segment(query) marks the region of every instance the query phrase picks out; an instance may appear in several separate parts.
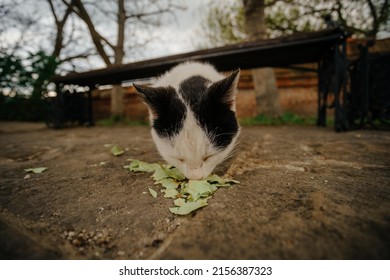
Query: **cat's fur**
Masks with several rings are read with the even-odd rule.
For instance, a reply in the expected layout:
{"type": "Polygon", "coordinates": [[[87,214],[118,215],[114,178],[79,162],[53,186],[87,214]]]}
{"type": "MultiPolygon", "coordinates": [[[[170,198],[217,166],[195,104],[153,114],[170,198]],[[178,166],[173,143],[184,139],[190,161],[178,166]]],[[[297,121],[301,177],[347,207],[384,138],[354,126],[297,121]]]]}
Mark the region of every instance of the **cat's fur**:
{"type": "Polygon", "coordinates": [[[180,169],[188,179],[201,179],[207,177],[219,163],[223,161],[231,152],[237,140],[240,130],[235,113],[236,86],[239,78],[239,69],[226,77],[216,71],[214,67],[209,64],[197,62],[187,62],[178,65],[164,74],[150,87],[133,84],[149,109],[152,136],[159,152],[168,163],[180,169]]]}

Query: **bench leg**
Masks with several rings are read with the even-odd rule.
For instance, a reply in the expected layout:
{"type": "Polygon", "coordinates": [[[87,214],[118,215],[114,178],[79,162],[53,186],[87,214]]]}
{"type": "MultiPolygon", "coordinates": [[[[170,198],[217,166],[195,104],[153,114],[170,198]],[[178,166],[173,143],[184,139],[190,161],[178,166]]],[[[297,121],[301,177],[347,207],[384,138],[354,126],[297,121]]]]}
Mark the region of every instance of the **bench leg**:
{"type": "Polygon", "coordinates": [[[90,126],[94,126],[93,114],[92,93],[92,91],[96,88],[90,86],[88,90],[87,97],[87,125],[90,126]]]}
{"type": "Polygon", "coordinates": [[[347,80],[347,72],[346,49],[346,44],[344,39],[341,44],[336,44],[334,52],[334,78],[333,82],[332,89],[334,96],[334,127],[336,132],[346,131],[349,129],[346,111],[346,102],[347,80]]]}

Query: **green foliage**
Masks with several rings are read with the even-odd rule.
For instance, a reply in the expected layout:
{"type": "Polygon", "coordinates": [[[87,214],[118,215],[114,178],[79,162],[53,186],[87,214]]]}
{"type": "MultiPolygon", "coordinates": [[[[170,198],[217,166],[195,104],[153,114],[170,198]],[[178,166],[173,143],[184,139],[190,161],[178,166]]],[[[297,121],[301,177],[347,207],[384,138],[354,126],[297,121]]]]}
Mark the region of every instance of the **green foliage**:
{"type": "Polygon", "coordinates": [[[207,38],[207,40],[198,40],[194,43],[200,48],[207,48],[230,44],[238,43],[244,41],[246,37],[245,30],[245,22],[244,11],[242,7],[241,1],[213,1],[207,6],[207,10],[204,22],[201,25],[201,29],[197,32],[201,35],[199,36],[207,38]]]}
{"type": "MultiPolygon", "coordinates": [[[[272,38],[297,32],[314,31],[322,29],[326,27],[324,19],[324,15],[331,15],[333,20],[357,37],[375,37],[378,32],[382,30],[388,30],[390,22],[389,17],[390,13],[389,4],[382,0],[372,0],[370,5],[368,0],[358,1],[350,0],[346,1],[334,0],[314,0],[310,1],[306,0],[285,0],[283,1],[265,0],[265,18],[266,32],[268,37],[272,38]]],[[[197,37],[197,44],[201,47],[212,47],[231,44],[245,40],[245,21],[243,4],[241,0],[232,1],[220,0],[211,2],[200,31],[197,37]],[[205,42],[199,43],[199,37],[205,39],[205,42]]]]}
{"type": "Polygon", "coordinates": [[[134,120],[119,116],[111,116],[111,117],[103,119],[97,120],[96,123],[98,126],[111,127],[119,125],[136,126],[144,126],[148,125],[148,122],[143,120],[134,120]]]}
{"type": "Polygon", "coordinates": [[[313,117],[308,117],[306,118],[298,116],[292,113],[284,113],[281,117],[273,118],[262,115],[259,115],[255,117],[242,119],[240,120],[240,124],[244,126],[257,125],[275,126],[286,125],[313,125],[316,123],[316,119],[313,117]]]}
{"type": "Polygon", "coordinates": [[[59,64],[57,60],[41,50],[35,53],[31,53],[24,59],[12,54],[0,53],[0,119],[9,120],[25,120],[34,121],[43,120],[45,116],[45,103],[44,99],[50,79],[54,74],[59,64]]]}
{"type": "MultiPolygon", "coordinates": [[[[128,169],[133,172],[153,172],[152,178],[155,180],[155,185],[161,185],[161,191],[164,195],[165,198],[173,198],[175,207],[170,208],[171,212],[178,215],[186,215],[194,211],[207,205],[207,201],[219,187],[229,187],[234,184],[239,184],[240,182],[232,179],[222,178],[215,174],[210,175],[206,178],[202,180],[189,180],[184,176],[180,170],[172,166],[163,164],[149,163],[134,159],[132,159],[129,165],[124,166],[125,169],[128,169]]],[[[157,192],[149,187],[150,194],[156,199],[158,195],[157,192]]]]}
{"type": "Polygon", "coordinates": [[[12,89],[20,87],[25,87],[30,85],[30,77],[23,64],[20,58],[12,55],[0,54],[0,87],[2,90],[2,94],[4,88],[10,88],[12,89]]]}
{"type": "Polygon", "coordinates": [[[32,95],[33,97],[40,98],[46,91],[51,78],[55,73],[56,70],[60,63],[55,57],[49,56],[43,51],[39,51],[34,54],[30,54],[28,59],[30,63],[29,70],[33,79],[32,86],[33,84],[33,90],[32,95]]]}

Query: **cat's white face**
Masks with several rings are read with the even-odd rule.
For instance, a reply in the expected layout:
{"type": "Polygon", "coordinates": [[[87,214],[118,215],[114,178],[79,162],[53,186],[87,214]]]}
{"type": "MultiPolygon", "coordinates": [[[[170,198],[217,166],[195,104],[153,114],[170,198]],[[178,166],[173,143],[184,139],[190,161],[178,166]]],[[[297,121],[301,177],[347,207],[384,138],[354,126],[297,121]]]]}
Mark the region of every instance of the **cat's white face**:
{"type": "Polygon", "coordinates": [[[228,77],[213,83],[202,76],[193,76],[182,81],[177,89],[169,86],[154,88],[134,85],[149,108],[152,130],[152,136],[159,152],[168,163],[180,169],[185,176],[190,179],[202,179],[207,177],[214,169],[220,163],[230,154],[235,145],[240,130],[235,115],[235,94],[239,71],[236,71],[228,77]]]}
{"type": "Polygon", "coordinates": [[[231,153],[235,145],[238,134],[238,132],[230,144],[223,148],[218,148],[214,146],[209,137],[196,122],[195,117],[187,112],[187,116],[182,129],[177,136],[172,139],[161,137],[157,134],[155,130],[152,130],[152,136],[160,153],[167,162],[181,170],[185,177],[191,179],[202,179],[207,177],[215,168],[221,162],[231,153]]]}

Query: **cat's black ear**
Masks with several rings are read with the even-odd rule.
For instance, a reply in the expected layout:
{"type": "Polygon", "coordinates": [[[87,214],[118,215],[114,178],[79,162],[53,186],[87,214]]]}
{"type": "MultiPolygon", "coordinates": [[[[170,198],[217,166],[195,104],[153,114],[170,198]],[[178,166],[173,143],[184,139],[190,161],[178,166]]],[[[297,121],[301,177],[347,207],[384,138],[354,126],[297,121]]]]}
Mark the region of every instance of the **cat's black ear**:
{"type": "Polygon", "coordinates": [[[155,88],[147,86],[139,85],[135,83],[133,83],[133,85],[140,97],[146,102],[154,95],[157,90],[157,88],[155,88]]]}
{"type": "Polygon", "coordinates": [[[210,86],[208,90],[211,97],[215,99],[219,102],[223,103],[229,106],[230,109],[235,110],[235,105],[236,89],[240,74],[240,69],[236,69],[238,70],[233,71],[230,75],[223,79],[214,83],[210,86]]]}
{"type": "Polygon", "coordinates": [[[174,88],[170,86],[164,87],[152,87],[133,84],[139,95],[148,107],[150,115],[150,120],[152,126],[159,136],[164,137],[171,137],[179,132],[183,125],[183,121],[186,115],[186,108],[183,102],[179,98],[174,88]]]}
{"type": "Polygon", "coordinates": [[[133,85],[141,98],[148,107],[150,112],[153,119],[157,119],[160,115],[167,111],[170,106],[171,106],[172,100],[175,96],[175,92],[174,88],[170,87],[153,87],[140,85],[133,83],[133,85]]]}
{"type": "Polygon", "coordinates": [[[148,86],[140,85],[133,83],[133,85],[137,92],[147,106],[148,106],[150,114],[153,119],[157,119],[162,110],[162,108],[160,108],[167,104],[163,101],[168,99],[168,94],[166,88],[160,87],[152,87],[148,86]]]}

